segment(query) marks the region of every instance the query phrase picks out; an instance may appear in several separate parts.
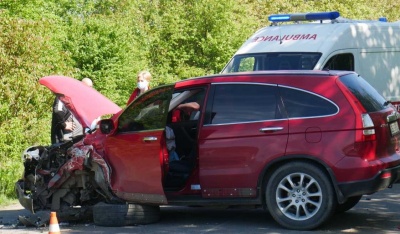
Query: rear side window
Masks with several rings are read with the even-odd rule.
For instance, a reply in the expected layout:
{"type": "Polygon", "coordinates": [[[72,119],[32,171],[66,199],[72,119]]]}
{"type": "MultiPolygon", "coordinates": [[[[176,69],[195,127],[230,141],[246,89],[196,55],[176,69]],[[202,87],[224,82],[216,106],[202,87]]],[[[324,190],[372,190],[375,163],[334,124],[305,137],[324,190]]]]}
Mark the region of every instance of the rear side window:
{"type": "Polygon", "coordinates": [[[277,86],[257,84],[219,84],[214,86],[215,89],[213,101],[211,109],[211,114],[209,119],[204,122],[207,124],[224,124],[242,122],[248,122],[268,120],[282,118],[281,114],[278,107],[277,86]]]}
{"type": "Polygon", "coordinates": [[[338,107],[332,102],[326,99],[321,96],[301,90],[287,87],[280,87],[280,91],[283,98],[284,105],[287,112],[289,118],[313,117],[322,116],[326,116],[336,114],[338,111],[338,107]]]}
{"type": "Polygon", "coordinates": [[[361,103],[363,105],[367,112],[372,112],[379,111],[385,108],[386,100],[366,81],[362,77],[355,74],[349,74],[339,78],[340,80],[352,93],[361,103]]]}

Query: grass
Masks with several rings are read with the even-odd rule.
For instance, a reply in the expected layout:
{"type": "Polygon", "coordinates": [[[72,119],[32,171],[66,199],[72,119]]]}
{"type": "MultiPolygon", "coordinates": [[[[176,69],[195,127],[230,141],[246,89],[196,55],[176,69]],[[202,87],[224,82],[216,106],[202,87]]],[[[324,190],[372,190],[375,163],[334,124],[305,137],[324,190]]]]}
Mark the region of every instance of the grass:
{"type": "Polygon", "coordinates": [[[18,200],[17,199],[13,199],[8,197],[3,194],[0,194],[0,207],[4,207],[9,205],[18,203],[18,200]]]}
{"type": "Polygon", "coordinates": [[[0,206],[5,206],[13,203],[17,203],[17,198],[15,190],[15,184],[17,180],[21,177],[23,169],[23,164],[18,160],[6,159],[8,160],[2,160],[0,167],[0,206]]]}

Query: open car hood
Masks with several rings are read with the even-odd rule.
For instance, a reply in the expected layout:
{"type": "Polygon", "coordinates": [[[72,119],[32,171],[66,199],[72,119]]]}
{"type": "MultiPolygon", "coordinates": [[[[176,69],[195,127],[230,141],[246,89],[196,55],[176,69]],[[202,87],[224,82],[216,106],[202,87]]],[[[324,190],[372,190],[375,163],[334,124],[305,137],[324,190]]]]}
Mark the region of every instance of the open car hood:
{"type": "Polygon", "coordinates": [[[121,108],[93,88],[86,85],[82,82],[73,78],[62,76],[47,76],[40,79],[39,83],[45,86],[58,96],[65,105],[73,114],[78,120],[84,128],[90,127],[93,121],[100,116],[107,114],[114,114],[120,111],[121,108]]]}

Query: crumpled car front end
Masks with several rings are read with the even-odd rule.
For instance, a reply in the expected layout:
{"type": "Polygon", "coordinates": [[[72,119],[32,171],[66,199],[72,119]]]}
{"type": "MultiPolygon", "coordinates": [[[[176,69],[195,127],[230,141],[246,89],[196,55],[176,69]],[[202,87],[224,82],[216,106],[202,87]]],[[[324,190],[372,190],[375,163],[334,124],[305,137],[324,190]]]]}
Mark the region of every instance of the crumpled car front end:
{"type": "Polygon", "coordinates": [[[56,173],[59,168],[68,160],[67,152],[68,148],[72,146],[73,141],[69,141],[65,143],[56,144],[47,147],[41,146],[32,146],[23,151],[22,155],[22,159],[24,166],[24,170],[23,177],[17,181],[15,187],[18,198],[22,206],[33,213],[38,209],[45,209],[48,203],[47,199],[49,195],[48,187],[48,183],[56,173]],[[34,202],[33,200],[39,200],[34,202]]]}
{"type": "Polygon", "coordinates": [[[91,155],[90,146],[84,145],[81,136],[70,141],[49,146],[33,146],[26,149],[22,154],[24,169],[23,177],[16,182],[15,189],[19,201],[22,206],[34,214],[38,212],[47,211],[57,211],[61,220],[80,219],[89,215],[92,206],[98,202],[106,199],[97,192],[98,187],[96,183],[93,179],[93,173],[86,166],[88,163],[88,157],[91,155]]]}
{"type": "Polygon", "coordinates": [[[15,190],[20,204],[26,209],[33,213],[34,213],[33,204],[33,200],[31,196],[31,194],[27,194],[23,191],[25,191],[24,186],[24,180],[22,179],[18,181],[17,181],[15,185],[15,190]]]}
{"type": "MultiPolygon", "coordinates": [[[[15,183],[15,191],[22,206],[34,215],[50,211],[56,211],[59,220],[79,220],[89,215],[94,205],[100,202],[111,201],[112,203],[116,199],[110,189],[110,178],[111,170],[104,158],[93,147],[96,136],[96,129],[91,127],[101,116],[118,113],[121,108],[96,90],[73,78],[62,76],[48,76],[40,79],[39,83],[45,86],[57,96],[71,112],[85,130],[82,135],[76,136],[66,142],[45,146],[32,146],[23,151],[22,158],[24,169],[23,176],[15,183]]],[[[22,220],[37,226],[36,220],[44,218],[37,215],[22,220]]]]}

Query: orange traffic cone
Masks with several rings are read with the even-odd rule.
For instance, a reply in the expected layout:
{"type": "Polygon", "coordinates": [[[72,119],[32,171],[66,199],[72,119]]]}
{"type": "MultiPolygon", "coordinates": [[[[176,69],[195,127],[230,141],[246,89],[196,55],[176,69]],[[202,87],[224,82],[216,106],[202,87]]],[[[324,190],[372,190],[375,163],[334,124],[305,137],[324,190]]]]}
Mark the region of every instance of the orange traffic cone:
{"type": "Polygon", "coordinates": [[[56,217],[56,212],[51,212],[50,217],[49,230],[49,234],[60,234],[60,228],[58,222],[57,215],[56,217]]]}

